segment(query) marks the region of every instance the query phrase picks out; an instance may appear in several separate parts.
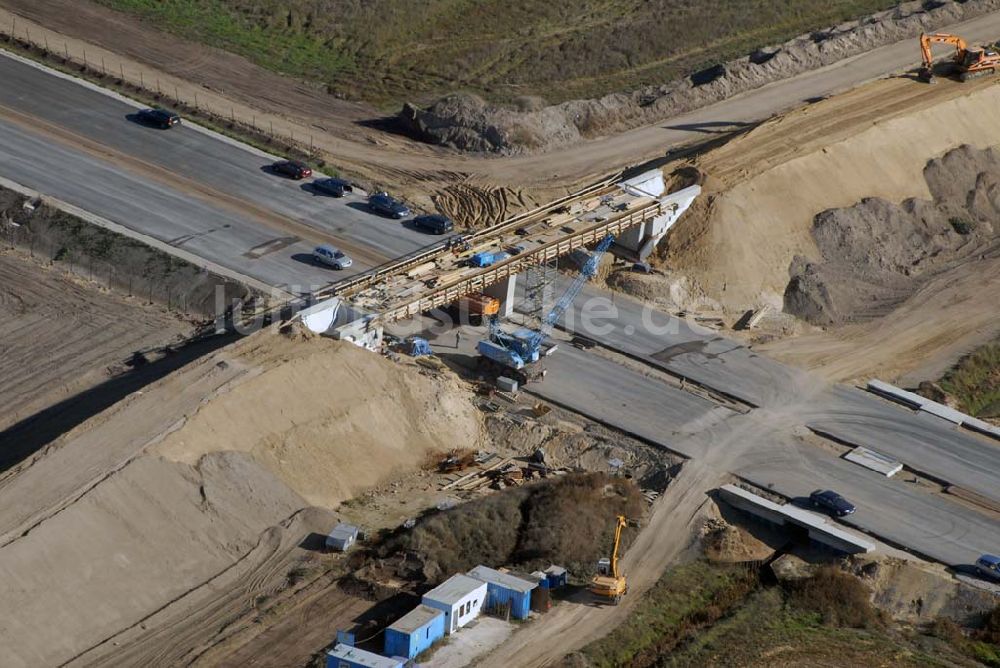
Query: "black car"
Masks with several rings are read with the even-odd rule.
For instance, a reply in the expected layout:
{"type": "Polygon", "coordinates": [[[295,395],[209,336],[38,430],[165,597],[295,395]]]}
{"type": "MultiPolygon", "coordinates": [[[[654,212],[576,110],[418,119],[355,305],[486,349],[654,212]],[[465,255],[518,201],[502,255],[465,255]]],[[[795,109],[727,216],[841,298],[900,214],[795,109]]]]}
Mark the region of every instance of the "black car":
{"type": "Polygon", "coordinates": [[[395,218],[400,219],[410,215],[410,210],[401,202],[384,192],[380,192],[370,196],[368,200],[369,207],[375,212],[395,218]]]}
{"type": "Polygon", "coordinates": [[[840,495],[833,491],[829,490],[816,490],[810,494],[809,500],[814,507],[821,508],[839,517],[842,517],[856,512],[856,507],[840,495]]]}
{"type": "Polygon", "coordinates": [[[312,175],[312,171],[309,166],[297,161],[289,161],[285,160],[276,162],[271,165],[271,169],[274,173],[296,179],[301,179],[306,178],[312,175]]]}
{"type": "Polygon", "coordinates": [[[413,219],[412,223],[416,228],[438,235],[447,233],[452,231],[454,227],[453,222],[445,216],[436,214],[419,216],[413,219]]]}
{"type": "Polygon", "coordinates": [[[318,192],[336,197],[343,197],[347,192],[352,192],[353,188],[347,181],[336,178],[325,178],[312,181],[313,188],[318,192]]]}
{"type": "Polygon", "coordinates": [[[146,125],[167,129],[181,123],[181,120],[178,114],[162,109],[141,109],[136,115],[136,119],[140,122],[146,125]]]}

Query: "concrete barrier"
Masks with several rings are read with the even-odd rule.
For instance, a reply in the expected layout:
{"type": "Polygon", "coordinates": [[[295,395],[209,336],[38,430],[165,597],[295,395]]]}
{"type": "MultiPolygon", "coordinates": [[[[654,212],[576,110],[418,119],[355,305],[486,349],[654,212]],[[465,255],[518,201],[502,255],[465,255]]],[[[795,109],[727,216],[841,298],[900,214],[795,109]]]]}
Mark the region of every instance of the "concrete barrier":
{"type": "Polygon", "coordinates": [[[876,550],[876,545],[872,542],[855,535],[835,525],[825,518],[812,512],[787,504],[778,504],[734,485],[728,484],[719,489],[720,497],[733,507],[776,525],[783,526],[791,525],[806,530],[810,540],[839,552],[849,554],[868,553],[876,550]]]}
{"type": "Polygon", "coordinates": [[[968,415],[942,404],[876,379],[867,382],[867,390],[913,409],[925,412],[966,428],[1000,440],[1000,428],[968,415]]]}

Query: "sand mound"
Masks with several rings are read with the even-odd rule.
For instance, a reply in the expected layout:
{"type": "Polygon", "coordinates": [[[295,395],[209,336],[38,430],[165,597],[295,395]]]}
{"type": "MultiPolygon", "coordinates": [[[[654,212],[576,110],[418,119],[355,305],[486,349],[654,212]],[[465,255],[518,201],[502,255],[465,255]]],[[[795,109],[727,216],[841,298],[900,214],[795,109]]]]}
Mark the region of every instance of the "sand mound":
{"type": "Polygon", "coordinates": [[[169,459],[191,464],[207,453],[221,450],[246,452],[314,505],[333,506],[399,471],[418,467],[429,451],[478,446],[480,438],[478,413],[456,381],[428,379],[415,366],[401,367],[356,347],[321,339],[303,342],[276,336],[265,345],[248,350],[243,358],[255,363],[255,372],[228,386],[158,445],[155,451],[169,459]]]}
{"type": "MultiPolygon", "coordinates": [[[[297,545],[296,539],[271,540],[266,532],[311,504],[333,504],[422,460],[427,450],[478,444],[480,421],[466,392],[457,381],[423,376],[417,366],[398,365],[354,346],[323,339],[306,340],[265,331],[202,359],[94,418],[0,482],[0,575],[9,585],[0,605],[0,640],[7,666],[58,665],[132,629],[152,632],[159,620],[184,618],[178,601],[202,601],[199,589],[248,583],[219,577],[236,565],[253,573],[257,560],[273,560],[271,544],[297,545]],[[150,617],[169,604],[171,614],[150,617]]],[[[250,585],[271,575],[259,573],[250,585]]],[[[97,653],[114,655],[106,645],[97,653]]]]}
{"type": "Polygon", "coordinates": [[[515,153],[549,149],[586,138],[612,134],[687,112],[788,77],[827,65],[869,50],[995,10],[1000,4],[995,0],[965,0],[934,2],[908,2],[884,12],[798,37],[779,46],[757,50],[745,57],[709,68],[684,79],[627,93],[614,93],[598,99],[575,100],[547,107],[507,107],[488,104],[476,96],[463,94],[447,96],[424,110],[406,103],[398,117],[410,131],[427,141],[470,151],[515,153]]]}
{"type": "Polygon", "coordinates": [[[970,146],[963,146],[929,162],[923,171],[933,200],[906,199],[900,206],[879,198],[867,198],[852,207],[828,210],[815,217],[812,234],[825,261],[816,263],[800,257],[794,260],[791,270],[792,278],[784,294],[784,309],[816,325],[834,325],[881,316],[918,290],[928,278],[949,268],[969,254],[976,254],[1000,240],[993,223],[1000,211],[1000,157],[993,149],[979,150],[970,146]]]}

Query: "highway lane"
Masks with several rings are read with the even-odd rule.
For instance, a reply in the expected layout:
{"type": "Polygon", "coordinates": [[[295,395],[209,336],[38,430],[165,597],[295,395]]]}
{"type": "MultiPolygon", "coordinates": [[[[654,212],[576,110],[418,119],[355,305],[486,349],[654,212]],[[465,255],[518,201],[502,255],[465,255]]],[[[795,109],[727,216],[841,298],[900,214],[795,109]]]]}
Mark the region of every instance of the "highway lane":
{"type": "MultiPolygon", "coordinates": [[[[184,179],[223,196],[234,213],[252,220],[260,210],[313,229],[360,260],[357,269],[366,268],[438,241],[435,237],[420,232],[400,222],[369,213],[362,193],[339,199],[313,194],[305,183],[278,177],[263,170],[272,160],[260,152],[183,125],[166,131],[145,127],[127,118],[137,110],[127,103],[8,57],[0,57],[0,124],[8,134],[34,132],[45,135],[51,144],[62,143],[62,154],[43,143],[33,145],[34,154],[7,152],[7,165],[0,174],[131,228],[139,214],[131,211],[128,217],[114,217],[103,206],[106,197],[129,197],[129,191],[113,191],[119,184],[99,180],[83,153],[98,154],[135,172],[140,171],[171,180],[184,179]],[[38,182],[26,182],[25,173],[15,165],[26,161],[39,163],[74,180],[77,191],[72,199],[47,189],[38,182]]],[[[286,254],[280,260],[286,266],[284,283],[301,282],[317,272],[301,272],[302,267],[286,254]]],[[[177,234],[163,232],[166,238],[185,238],[184,221],[176,220],[177,234]]],[[[234,245],[227,266],[237,264],[245,248],[234,245]]],[[[211,259],[216,260],[223,247],[221,241],[211,259]]],[[[135,206],[142,209],[146,200],[136,199],[135,206]]]]}
{"type": "Polygon", "coordinates": [[[275,243],[283,244],[286,236],[237,215],[227,210],[148,180],[105,160],[55,143],[13,125],[0,122],[0,173],[26,186],[84,208],[91,212],[169,244],[183,248],[203,258],[277,287],[327,285],[337,273],[293,258],[306,258],[313,246],[301,241],[291,243],[278,252],[266,254],[253,259],[246,256],[253,250],[275,243]],[[75,178],[83,172],[87,178],[75,178]]]}
{"type": "Polygon", "coordinates": [[[887,478],[842,459],[830,456],[805,442],[788,440],[783,445],[769,448],[766,454],[755,452],[747,453],[738,466],[739,475],[761,488],[767,488],[792,499],[803,499],[816,488],[836,489],[858,507],[856,513],[839,521],[949,565],[959,566],[972,564],[980,554],[995,551],[1000,543],[1000,522],[937,493],[933,493],[906,481],[905,474],[887,478]]]}
{"type": "MultiPolygon", "coordinates": [[[[1000,445],[931,415],[916,413],[856,388],[839,385],[827,387],[821,379],[753,352],[750,348],[710,330],[684,321],[624,295],[612,295],[594,285],[587,285],[564,318],[567,328],[641,360],[757,406],[777,408],[797,400],[804,387],[820,391],[802,411],[800,423],[852,444],[865,446],[895,458],[915,469],[1000,500],[1000,445]]],[[[568,284],[566,277],[560,277],[557,290],[568,284]]]]}
{"type": "Polygon", "coordinates": [[[704,456],[708,441],[696,437],[707,433],[736,413],[707,399],[669,385],[659,379],[647,376],[591,352],[582,351],[564,343],[544,362],[549,373],[543,381],[529,386],[533,394],[560,404],[689,457],[704,456]]]}
{"type": "Polygon", "coordinates": [[[835,385],[817,406],[816,416],[808,419],[808,426],[851,444],[867,447],[895,458],[914,469],[977,492],[1000,502],[1000,443],[959,428],[950,422],[926,413],[913,411],[856,388],[835,385]]]}
{"type": "Polygon", "coordinates": [[[815,409],[818,397],[805,391],[800,398],[789,397],[784,407],[756,409],[741,415],[602,356],[563,345],[545,363],[550,372],[544,380],[527,388],[535,395],[634,434],[670,450],[732,472],[761,487],[771,489],[789,498],[804,497],[817,488],[833,488],[857,504],[859,511],[842,522],[949,565],[966,565],[1000,545],[1000,521],[963,505],[946,496],[906,482],[903,475],[890,480],[798,438],[796,432],[804,415],[815,409]]]}

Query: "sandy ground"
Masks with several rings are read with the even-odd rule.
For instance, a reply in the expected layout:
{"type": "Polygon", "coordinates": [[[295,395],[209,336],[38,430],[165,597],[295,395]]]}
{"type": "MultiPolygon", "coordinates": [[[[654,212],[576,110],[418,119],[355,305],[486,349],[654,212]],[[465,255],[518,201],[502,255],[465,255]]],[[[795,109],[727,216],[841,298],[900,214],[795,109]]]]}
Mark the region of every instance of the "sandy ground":
{"type": "Polygon", "coordinates": [[[334,516],[310,510],[310,498],[332,505],[422,460],[431,447],[478,444],[480,416],[459,382],[427,375],[416,365],[401,366],[347,344],[266,330],[211,354],[133,395],[80,426],[10,472],[0,482],[0,577],[15,585],[5,594],[0,615],[11,621],[0,629],[8,666],[49,665],[72,660],[118,664],[133,655],[146,661],[161,655],[167,664],[195,658],[231,633],[224,622],[279,588],[310,534],[327,532],[334,516]]]}
{"type": "MultiPolygon", "coordinates": [[[[0,392],[0,431],[56,403],[70,398],[126,370],[125,364],[134,353],[165,345],[191,333],[193,326],[165,309],[110,292],[86,279],[69,275],[16,251],[0,251],[0,374],[5,380],[0,392]]],[[[0,434],[0,462],[23,455],[16,443],[9,442],[0,434]]]]}
{"type": "Polygon", "coordinates": [[[992,257],[970,260],[967,264],[937,277],[888,316],[869,322],[844,326],[828,332],[816,331],[792,338],[756,346],[756,350],[791,364],[811,369],[832,380],[847,381],[876,377],[912,387],[924,380],[939,378],[964,355],[1000,334],[1000,321],[997,303],[989,297],[1000,293],[1000,259],[995,250],[992,257]]]}
{"type": "MultiPolygon", "coordinates": [[[[780,313],[793,256],[821,259],[811,232],[814,215],[832,207],[850,207],[863,198],[876,196],[897,203],[908,197],[930,198],[922,170],[927,162],[964,143],[983,149],[995,145],[1000,134],[1000,122],[993,111],[1000,100],[1000,86],[992,78],[964,84],[942,79],[932,90],[903,77],[876,82],[771,120],[693,161],[706,191],[668,239],[663,264],[670,276],[682,278],[689,308],[722,308],[733,322],[744,310],[768,305],[780,313]]],[[[893,311],[871,321],[823,331],[803,326],[804,335],[773,341],[758,347],[776,357],[841,381],[874,375],[890,378],[931,377],[973,347],[994,337],[1000,326],[991,294],[995,291],[996,250],[988,246],[982,253],[934,278],[893,311]]],[[[692,165],[677,164],[676,179],[691,179],[692,165]]]]}

